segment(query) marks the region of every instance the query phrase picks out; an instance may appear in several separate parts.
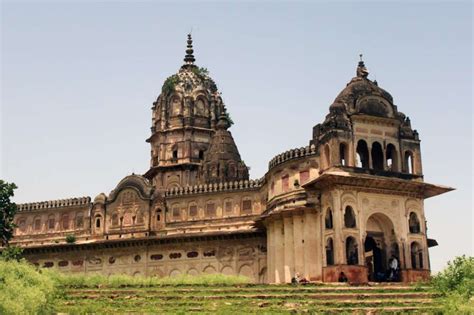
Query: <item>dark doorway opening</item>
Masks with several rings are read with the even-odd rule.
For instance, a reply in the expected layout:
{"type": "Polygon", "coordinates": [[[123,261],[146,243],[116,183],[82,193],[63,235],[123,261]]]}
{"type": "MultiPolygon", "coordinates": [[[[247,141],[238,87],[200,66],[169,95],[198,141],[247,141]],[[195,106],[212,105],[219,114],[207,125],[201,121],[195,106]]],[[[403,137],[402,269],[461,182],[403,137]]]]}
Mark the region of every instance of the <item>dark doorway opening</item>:
{"type": "Polygon", "coordinates": [[[385,276],[385,267],[383,263],[384,259],[382,249],[378,247],[377,243],[372,236],[367,236],[365,242],[364,246],[366,257],[366,265],[368,268],[369,281],[375,281],[379,282],[384,280],[385,276]]]}

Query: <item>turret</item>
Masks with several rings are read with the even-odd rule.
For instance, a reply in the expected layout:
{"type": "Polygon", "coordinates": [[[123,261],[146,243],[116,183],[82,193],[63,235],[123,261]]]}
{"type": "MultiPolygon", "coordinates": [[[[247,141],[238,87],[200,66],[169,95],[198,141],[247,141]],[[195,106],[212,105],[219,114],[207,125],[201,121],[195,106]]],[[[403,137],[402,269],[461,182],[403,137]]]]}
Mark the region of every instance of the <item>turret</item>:
{"type": "Polygon", "coordinates": [[[390,94],[368,78],[369,73],[361,56],[356,71],[356,75],[338,95],[329,109],[329,113],[323,123],[316,125],[313,129],[313,138],[310,143],[316,145],[320,153],[321,170],[333,167],[353,167],[378,172],[379,176],[382,172],[409,174],[421,177],[422,173],[420,147],[420,143],[417,131],[412,129],[410,121],[403,113],[399,112],[390,94]]]}

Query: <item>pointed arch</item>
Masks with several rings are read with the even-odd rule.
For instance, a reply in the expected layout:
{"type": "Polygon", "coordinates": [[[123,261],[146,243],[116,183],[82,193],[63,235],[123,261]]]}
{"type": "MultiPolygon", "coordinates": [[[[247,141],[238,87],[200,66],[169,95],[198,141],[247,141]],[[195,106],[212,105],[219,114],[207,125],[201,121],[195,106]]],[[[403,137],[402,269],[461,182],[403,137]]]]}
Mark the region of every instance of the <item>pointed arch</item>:
{"type": "Polygon", "coordinates": [[[414,212],[410,212],[409,219],[409,229],[410,233],[420,233],[421,231],[421,229],[420,222],[416,213],[414,212]]]}
{"type": "Polygon", "coordinates": [[[415,242],[412,242],[410,246],[411,258],[412,269],[423,269],[423,250],[421,246],[418,242],[414,241],[415,242]]]}
{"type": "Polygon", "coordinates": [[[372,168],[376,170],[384,170],[384,156],[381,144],[376,141],[372,143],[371,153],[372,161],[372,168]]]}
{"type": "Polygon", "coordinates": [[[333,216],[331,208],[328,208],[326,212],[325,219],[325,228],[328,229],[333,229],[333,216]]]}
{"type": "Polygon", "coordinates": [[[405,172],[410,174],[414,174],[414,168],[413,153],[410,151],[405,151],[404,160],[404,166],[405,172]]]}
{"type": "Polygon", "coordinates": [[[348,160],[349,156],[348,151],[348,146],[346,143],[342,142],[341,142],[339,146],[339,158],[340,158],[339,162],[341,166],[348,166],[348,160]]]}
{"type": "Polygon", "coordinates": [[[346,260],[348,265],[357,265],[358,263],[358,247],[357,242],[355,238],[351,236],[350,236],[346,238],[346,260]]]}
{"type": "Polygon", "coordinates": [[[394,145],[390,143],[390,144],[387,145],[386,154],[386,162],[387,170],[395,172],[397,172],[399,171],[398,164],[398,158],[397,151],[394,145]]]}
{"type": "Polygon", "coordinates": [[[366,141],[365,141],[361,139],[361,140],[358,141],[356,151],[356,166],[362,168],[369,168],[369,156],[368,147],[366,141]]]}
{"type": "Polygon", "coordinates": [[[356,219],[354,211],[352,207],[350,206],[346,206],[344,213],[344,224],[346,228],[355,228],[356,226],[356,219]]]}
{"type": "Polygon", "coordinates": [[[329,266],[334,265],[334,250],[333,239],[330,237],[329,237],[326,242],[326,265],[329,266]]]}

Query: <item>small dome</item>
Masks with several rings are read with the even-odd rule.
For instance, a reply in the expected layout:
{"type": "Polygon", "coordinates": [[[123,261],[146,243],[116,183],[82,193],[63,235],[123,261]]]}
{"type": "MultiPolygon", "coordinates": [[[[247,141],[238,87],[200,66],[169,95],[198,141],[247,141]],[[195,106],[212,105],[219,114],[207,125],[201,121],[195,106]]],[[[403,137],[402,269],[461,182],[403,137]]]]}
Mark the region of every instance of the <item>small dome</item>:
{"type": "Polygon", "coordinates": [[[107,195],[106,197],[105,193],[101,193],[95,197],[94,200],[94,204],[101,203],[101,204],[105,204],[105,203],[107,199],[107,195]]]}
{"type": "Polygon", "coordinates": [[[359,113],[382,117],[395,117],[394,113],[396,112],[393,102],[392,96],[386,91],[378,86],[377,82],[374,82],[367,78],[368,72],[363,62],[360,61],[357,70],[357,76],[352,79],[336,98],[334,102],[330,107],[330,111],[345,109],[348,114],[355,114],[359,113]]]}

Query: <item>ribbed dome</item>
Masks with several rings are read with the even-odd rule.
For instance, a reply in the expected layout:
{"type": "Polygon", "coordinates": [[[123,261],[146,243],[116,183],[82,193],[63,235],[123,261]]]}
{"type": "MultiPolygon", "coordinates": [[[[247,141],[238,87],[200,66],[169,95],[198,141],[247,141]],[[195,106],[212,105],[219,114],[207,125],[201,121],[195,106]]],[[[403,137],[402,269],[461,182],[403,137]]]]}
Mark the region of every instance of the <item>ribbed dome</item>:
{"type": "Polygon", "coordinates": [[[396,111],[393,104],[393,98],[388,92],[378,86],[377,81],[372,81],[367,78],[368,72],[363,62],[360,61],[357,70],[357,74],[338,95],[330,108],[330,111],[342,109],[342,105],[348,114],[355,114],[359,113],[364,114],[383,117],[394,117],[396,111]]]}
{"type": "Polygon", "coordinates": [[[204,68],[199,68],[194,65],[187,67],[182,67],[177,74],[171,76],[166,79],[162,87],[162,94],[168,95],[174,92],[179,92],[185,94],[193,94],[191,93],[198,90],[201,91],[205,91],[210,94],[217,94],[217,88],[216,84],[214,80],[208,76],[208,71],[204,68]]]}
{"type": "Polygon", "coordinates": [[[210,77],[207,69],[196,66],[192,45],[192,40],[189,35],[184,63],[177,73],[167,78],[162,86],[161,93],[154,104],[153,109],[155,112],[152,122],[152,132],[165,130],[169,128],[179,128],[191,126],[210,129],[214,129],[218,119],[221,114],[225,114],[226,110],[220,94],[218,91],[215,81],[210,77]]]}
{"type": "Polygon", "coordinates": [[[202,176],[203,182],[209,183],[213,183],[240,180],[248,180],[248,169],[245,164],[241,159],[240,155],[231,133],[227,129],[231,126],[226,116],[222,115],[219,119],[217,126],[217,129],[212,137],[209,148],[205,155],[202,167],[202,176]]]}

